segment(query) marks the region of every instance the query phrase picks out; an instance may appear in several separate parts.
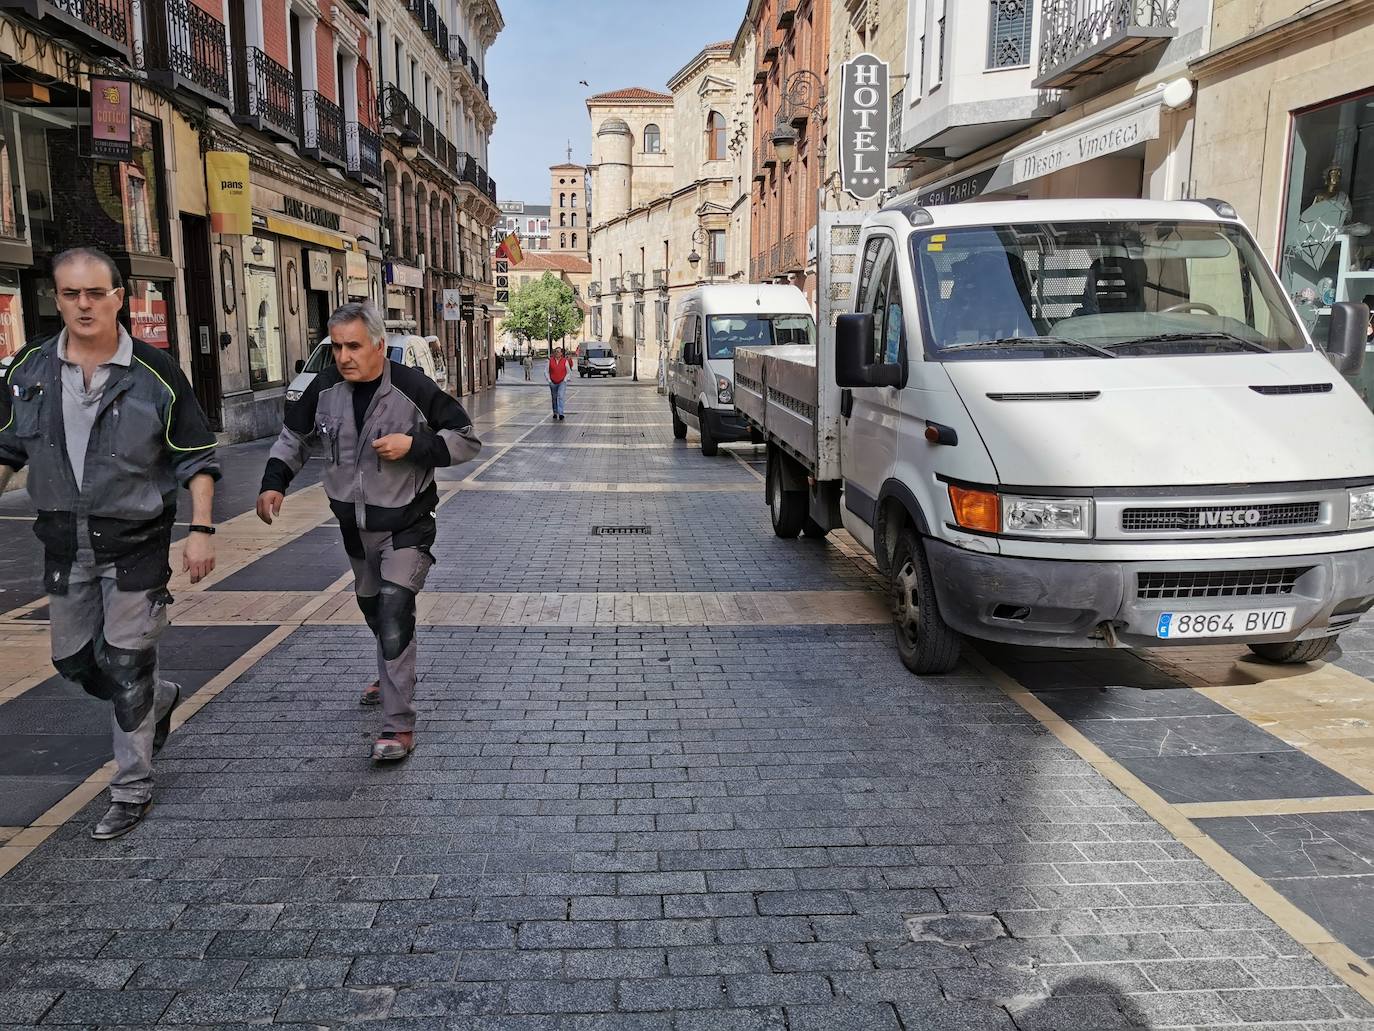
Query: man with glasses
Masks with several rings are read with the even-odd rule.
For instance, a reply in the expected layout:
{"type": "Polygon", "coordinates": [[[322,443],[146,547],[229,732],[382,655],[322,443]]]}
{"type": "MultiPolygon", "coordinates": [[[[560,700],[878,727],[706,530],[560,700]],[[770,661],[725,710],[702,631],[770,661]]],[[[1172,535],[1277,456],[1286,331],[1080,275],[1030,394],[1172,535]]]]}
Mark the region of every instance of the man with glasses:
{"type": "Polygon", "coordinates": [[[90,832],[98,841],[117,837],[136,827],[152,802],[152,757],[166,739],[180,687],[158,677],[157,642],[167,623],[170,544],[178,486],[186,486],[192,498],[192,520],[181,565],[195,583],[214,569],[211,517],[215,481],[219,478],[214,437],[184,375],[169,354],[131,338],[117,320],[125,299],[121,276],[113,261],[101,251],[78,247],[58,255],[51,266],[63,329],[58,335],[26,346],[6,370],[0,395],[0,491],[16,471],[28,466],[28,492],[37,514],[35,532],[45,546],[44,583],[49,598],[53,660],[58,673],[111,704],[115,769],[108,811],[90,832]]]}

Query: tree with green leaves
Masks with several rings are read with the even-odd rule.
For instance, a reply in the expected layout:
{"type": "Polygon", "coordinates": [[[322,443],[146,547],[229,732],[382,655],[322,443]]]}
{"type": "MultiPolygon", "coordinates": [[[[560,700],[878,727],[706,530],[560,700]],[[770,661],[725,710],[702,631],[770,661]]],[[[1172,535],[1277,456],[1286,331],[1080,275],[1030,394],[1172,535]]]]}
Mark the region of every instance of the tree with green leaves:
{"type": "Polygon", "coordinates": [[[527,342],[534,339],[547,339],[551,352],[554,340],[568,336],[581,326],[584,314],[578,305],[572,288],[552,273],[546,272],[541,278],[527,282],[511,293],[504,328],[527,342]]]}

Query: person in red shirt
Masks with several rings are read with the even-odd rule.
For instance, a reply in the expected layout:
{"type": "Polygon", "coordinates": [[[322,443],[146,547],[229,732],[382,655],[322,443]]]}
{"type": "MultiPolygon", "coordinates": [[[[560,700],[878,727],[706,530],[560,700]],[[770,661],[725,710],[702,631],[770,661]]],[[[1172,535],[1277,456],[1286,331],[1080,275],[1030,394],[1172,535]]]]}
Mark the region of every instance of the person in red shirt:
{"type": "Polygon", "coordinates": [[[572,369],[572,361],[566,354],[563,348],[555,348],[549,360],[547,372],[551,393],[551,397],[554,420],[563,421],[565,417],[564,410],[568,376],[572,369]]]}

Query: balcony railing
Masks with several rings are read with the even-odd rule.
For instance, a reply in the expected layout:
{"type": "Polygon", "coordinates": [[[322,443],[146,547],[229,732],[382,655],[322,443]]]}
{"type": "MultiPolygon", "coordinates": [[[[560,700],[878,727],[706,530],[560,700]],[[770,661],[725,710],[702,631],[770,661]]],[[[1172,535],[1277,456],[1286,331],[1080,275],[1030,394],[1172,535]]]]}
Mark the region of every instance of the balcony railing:
{"type": "Polygon", "coordinates": [[[423,255],[427,257],[427,241],[426,234],[421,231],[417,231],[416,236],[416,251],[417,255],[423,255]]]}
{"type": "Polygon", "coordinates": [[[1038,75],[1033,84],[1037,88],[1067,89],[1100,72],[1115,59],[1173,38],[1177,33],[1178,0],[1047,0],[1043,9],[1038,75]]]}
{"type": "Polygon", "coordinates": [[[401,229],[400,250],[401,255],[405,261],[410,262],[414,260],[416,253],[413,244],[413,226],[404,223],[401,229]]]}
{"type": "Polygon", "coordinates": [[[404,0],[404,7],[416,20],[422,27],[425,23],[425,6],[426,0],[404,0]]]}
{"type": "Polygon", "coordinates": [[[127,60],[131,53],[132,19],[129,0],[0,0],[0,10],[22,12],[40,21],[49,34],[73,41],[106,54],[117,55],[127,60]]]}
{"type": "Polygon", "coordinates": [[[488,82],[483,75],[480,78],[480,87],[484,97],[489,100],[490,96],[488,82]]]}
{"type": "Polygon", "coordinates": [[[447,25],[442,18],[437,18],[432,37],[436,48],[445,60],[450,59],[450,36],[447,25]]]}
{"type": "Polygon", "coordinates": [[[216,18],[188,0],[141,0],[142,46],[136,49],[135,65],[143,70],[150,81],[171,89],[185,89],[227,109],[231,104],[225,25],[216,18]]]}
{"type": "Polygon", "coordinates": [[[347,170],[349,177],[369,185],[382,186],[381,143],[380,136],[372,129],[357,122],[348,122],[345,129],[347,152],[347,170]]]}
{"type": "Polygon", "coordinates": [[[343,168],[347,167],[347,153],[344,140],[344,123],[341,108],[318,91],[308,90],[301,94],[301,119],[300,132],[302,149],[307,157],[343,168]]]}
{"type": "Polygon", "coordinates": [[[436,152],[436,131],[433,122],[427,117],[422,116],[421,121],[422,128],[421,135],[421,147],[428,156],[433,157],[436,152]]]}
{"type": "Polygon", "coordinates": [[[461,66],[466,68],[468,60],[468,50],[466,42],[461,35],[456,33],[450,35],[449,51],[450,59],[455,61],[461,66]]]}
{"type": "Polygon", "coordinates": [[[235,57],[235,120],[299,145],[296,111],[296,81],[293,74],[257,47],[247,46],[235,57]]]}
{"type": "Polygon", "coordinates": [[[788,271],[799,270],[802,266],[799,258],[796,234],[788,234],[782,239],[779,257],[781,271],[788,271]]]}
{"type": "Polygon", "coordinates": [[[793,24],[798,6],[798,0],[777,0],[777,16],[776,25],[779,30],[785,30],[793,24]]]}

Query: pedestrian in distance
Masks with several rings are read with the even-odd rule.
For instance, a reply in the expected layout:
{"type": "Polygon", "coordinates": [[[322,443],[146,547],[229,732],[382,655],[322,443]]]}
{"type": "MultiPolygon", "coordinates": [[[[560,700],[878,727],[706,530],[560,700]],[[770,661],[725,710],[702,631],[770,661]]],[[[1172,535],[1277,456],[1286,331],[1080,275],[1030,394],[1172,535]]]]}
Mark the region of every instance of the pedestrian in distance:
{"type": "Polygon", "coordinates": [[[215,483],[220,478],[214,436],[186,378],[169,353],[132,339],[117,321],[125,296],[117,265],[102,251],[79,247],[58,254],[51,264],[56,300],[64,327],[57,335],[27,345],[12,359],[0,393],[0,491],[17,471],[28,468],[27,490],[38,514],[34,529],[44,548],[44,584],[48,597],[53,665],[59,673],[95,697],[110,702],[115,766],[108,809],[91,831],[92,838],[106,841],[131,831],[149,810],[153,792],[152,758],[167,738],[181,688],[159,676],[158,643],[168,621],[171,540],[179,486],[189,490],[193,512],[180,563],[194,584],[214,570],[212,511],[215,483]]]}
{"type": "Polygon", "coordinates": [[[422,372],[388,360],[382,315],[370,302],[341,305],[326,323],[336,365],[317,376],[298,401],[287,402],[282,430],[270,453],[255,511],[269,525],[279,515],[291,480],[302,468],[313,445],[322,445],[326,464],[322,482],[352,567],[357,602],[376,640],[378,678],[364,690],[359,704],[382,707],[385,722],[370,751],[374,762],[402,760],[414,750],[416,662],[416,600],[434,561],[431,548],[436,538],[435,512],[438,502],[435,469],[466,462],[477,455],[481,446],[463,406],[422,372]]]}
{"type": "Polygon", "coordinates": [[[572,368],[572,362],[562,347],[554,349],[548,363],[547,376],[550,387],[553,418],[557,421],[563,421],[565,417],[564,411],[567,388],[567,380],[572,368]]]}
{"type": "Polygon", "coordinates": [[[532,349],[527,349],[522,361],[524,372],[524,377],[525,381],[532,381],[533,359],[532,349]]]}

